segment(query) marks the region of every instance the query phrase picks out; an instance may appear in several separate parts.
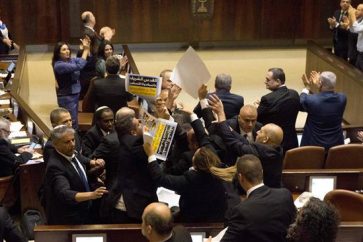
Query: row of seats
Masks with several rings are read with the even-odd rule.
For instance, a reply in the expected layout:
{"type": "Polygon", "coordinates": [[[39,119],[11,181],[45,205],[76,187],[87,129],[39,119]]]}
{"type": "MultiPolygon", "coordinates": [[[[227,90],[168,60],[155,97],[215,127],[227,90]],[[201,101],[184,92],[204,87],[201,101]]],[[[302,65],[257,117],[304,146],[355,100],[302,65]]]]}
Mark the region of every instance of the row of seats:
{"type": "Polygon", "coordinates": [[[283,169],[324,169],[322,168],[331,169],[363,169],[363,144],[349,144],[347,145],[340,145],[330,148],[327,155],[325,160],[325,150],[323,147],[313,146],[306,146],[300,147],[293,149],[287,151],[283,163],[283,169]]]}
{"type": "Polygon", "coordinates": [[[356,192],[341,189],[337,189],[329,192],[325,196],[323,200],[329,202],[334,205],[339,212],[341,221],[359,222],[363,222],[363,195],[356,192]]]}

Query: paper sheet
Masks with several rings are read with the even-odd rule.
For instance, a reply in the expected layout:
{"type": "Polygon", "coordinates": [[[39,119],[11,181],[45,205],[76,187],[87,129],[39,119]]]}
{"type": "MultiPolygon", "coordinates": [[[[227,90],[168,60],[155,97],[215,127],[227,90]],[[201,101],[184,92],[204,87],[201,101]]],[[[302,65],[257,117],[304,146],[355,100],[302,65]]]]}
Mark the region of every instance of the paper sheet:
{"type": "Polygon", "coordinates": [[[198,99],[198,90],[201,85],[207,83],[211,77],[211,76],[205,64],[204,63],[192,47],[189,47],[188,49],[182,57],[178,62],[173,71],[171,78],[172,81],[180,87],[187,93],[193,97],[198,99]]]}
{"type": "Polygon", "coordinates": [[[159,187],[157,190],[157,192],[158,200],[161,202],[167,203],[169,207],[170,208],[174,206],[178,206],[179,208],[179,203],[180,195],[176,194],[174,191],[167,189],[163,187],[159,187]]]}

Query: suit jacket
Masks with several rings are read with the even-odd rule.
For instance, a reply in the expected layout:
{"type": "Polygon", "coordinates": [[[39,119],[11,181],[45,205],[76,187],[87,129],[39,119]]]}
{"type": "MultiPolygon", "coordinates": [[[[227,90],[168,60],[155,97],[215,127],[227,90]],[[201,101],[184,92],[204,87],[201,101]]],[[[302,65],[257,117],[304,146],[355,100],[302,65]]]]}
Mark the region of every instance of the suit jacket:
{"type": "Polygon", "coordinates": [[[0,177],[6,177],[4,176],[14,175],[14,170],[17,166],[17,165],[25,163],[32,158],[32,154],[28,152],[24,152],[17,156],[14,154],[17,153],[17,148],[4,139],[0,139],[0,177]]]}
{"type": "Polygon", "coordinates": [[[333,146],[343,144],[344,142],[343,133],[341,125],[346,104],[346,97],[343,93],[329,92],[321,92],[321,93],[310,95],[303,93],[300,96],[300,100],[304,111],[308,112],[308,116],[305,124],[301,142],[301,146],[312,145],[322,146],[328,149],[333,146]]]}
{"type": "MultiPolygon", "coordinates": [[[[239,114],[241,108],[244,104],[244,99],[242,96],[234,94],[224,89],[220,89],[213,93],[208,94],[208,96],[212,94],[216,94],[221,100],[222,101],[227,119],[231,118],[234,116],[239,114]]],[[[201,108],[199,102],[198,104],[194,109],[193,111],[199,116],[197,117],[202,117],[201,108]]]]}
{"type": "Polygon", "coordinates": [[[153,161],[148,164],[149,171],[153,180],[160,186],[176,191],[180,196],[179,204],[180,210],[180,220],[183,222],[220,222],[224,220],[224,214],[227,208],[226,192],[223,183],[220,179],[213,176],[212,174],[192,169],[179,176],[165,174],[162,170],[157,161],[153,161]]]}
{"type": "MultiPolygon", "coordinates": [[[[231,118],[226,121],[231,128],[239,134],[241,134],[239,125],[238,120],[239,115],[237,115],[231,118]]],[[[256,123],[252,131],[253,139],[255,140],[257,135],[257,131],[259,131],[263,125],[260,122],[256,122],[256,123]]]]}
{"type": "Polygon", "coordinates": [[[127,102],[133,100],[133,95],[127,92],[125,88],[125,79],[120,78],[118,75],[109,75],[105,78],[103,78],[94,80],[93,86],[91,85],[92,90],[91,91],[91,97],[94,101],[95,105],[95,110],[101,106],[109,106],[115,114],[121,107],[127,106],[127,102]]]}
{"type": "Polygon", "coordinates": [[[116,132],[113,132],[109,134],[105,136],[104,136],[98,145],[93,151],[91,155],[92,157],[97,158],[101,158],[105,160],[106,178],[106,179],[105,183],[107,188],[111,188],[112,187],[112,183],[116,181],[118,172],[119,162],[118,157],[119,159],[118,152],[120,148],[120,145],[117,134],[116,132]]]}
{"type": "MultiPolygon", "coordinates": [[[[88,201],[82,202],[78,202],[74,199],[77,192],[87,192],[78,173],[71,163],[54,149],[53,149],[50,154],[46,168],[44,188],[45,190],[45,207],[48,224],[52,225],[57,224],[82,224],[89,223],[89,214],[90,202],[88,201]]],[[[89,165],[89,159],[79,154],[75,155],[80,163],[84,165],[84,169],[86,170],[85,165],[89,165]]]]}
{"type": "Polygon", "coordinates": [[[128,134],[126,134],[118,137],[120,144],[118,155],[118,159],[119,167],[117,177],[117,181],[113,184],[107,197],[105,196],[102,206],[101,212],[104,216],[108,216],[118,201],[121,195],[122,194],[126,209],[127,215],[131,218],[136,219],[141,221],[141,217],[144,209],[147,205],[153,202],[157,202],[158,200],[156,193],[157,188],[150,175],[147,168],[148,157],[146,155],[143,149],[143,140],[142,136],[135,136],[128,134]]]}
{"type": "Polygon", "coordinates": [[[93,125],[86,133],[83,137],[82,140],[82,154],[87,157],[92,158],[93,158],[93,153],[98,146],[101,142],[104,137],[104,136],[100,128],[95,125],[93,125]]]}
{"type": "Polygon", "coordinates": [[[277,242],[286,241],[285,238],[288,226],[293,222],[296,211],[291,194],[287,189],[273,189],[263,186],[253,191],[246,200],[237,205],[229,215],[227,224],[228,228],[221,241],[222,242],[249,241],[253,242],[257,241],[262,242],[277,242]]]}
{"type": "MultiPolygon", "coordinates": [[[[50,154],[55,150],[52,144],[51,139],[48,139],[44,146],[43,151],[43,158],[45,163],[47,163],[49,159],[50,154]]],[[[75,139],[75,149],[80,155],[82,152],[82,148],[81,139],[77,131],[74,135],[75,139]]]]}
{"type": "Polygon", "coordinates": [[[192,242],[192,240],[191,236],[189,232],[185,227],[181,225],[178,225],[173,228],[173,233],[171,238],[165,241],[166,242],[192,242]]]}
{"type": "Polygon", "coordinates": [[[0,241],[15,242],[23,242],[28,241],[21,232],[8,213],[5,208],[1,207],[0,208],[0,241]]]}
{"type": "Polygon", "coordinates": [[[290,149],[298,147],[297,135],[295,125],[296,120],[300,107],[299,95],[295,90],[289,89],[284,85],[276,90],[262,97],[258,109],[258,121],[265,125],[265,124],[269,123],[273,123],[281,127],[284,133],[282,146],[283,146],[285,152],[290,149]]]}
{"type": "Polygon", "coordinates": [[[82,38],[83,37],[87,35],[90,38],[91,42],[91,51],[92,55],[96,56],[98,51],[99,46],[103,40],[102,36],[99,35],[96,31],[89,28],[85,26],[84,26],[83,30],[83,34],[82,38]]]}
{"type": "Polygon", "coordinates": [[[261,162],[263,169],[263,176],[264,184],[270,187],[278,188],[281,187],[282,167],[283,154],[281,146],[274,147],[270,145],[267,145],[259,143],[250,143],[243,137],[239,135],[234,131],[231,131],[229,127],[226,122],[219,123],[219,134],[223,139],[229,151],[233,153],[237,157],[241,156],[245,154],[252,154],[258,156],[261,162]]]}
{"type": "MultiPolygon", "coordinates": [[[[342,57],[345,59],[346,59],[348,54],[349,36],[350,31],[342,28],[341,29],[339,25],[338,27],[334,27],[332,30],[333,34],[333,41],[334,49],[337,55],[342,57]]],[[[339,9],[334,12],[334,16],[337,22],[339,22],[340,14],[341,14],[341,10],[339,9]]],[[[349,16],[348,15],[347,11],[344,15],[347,16],[349,16]]]]}

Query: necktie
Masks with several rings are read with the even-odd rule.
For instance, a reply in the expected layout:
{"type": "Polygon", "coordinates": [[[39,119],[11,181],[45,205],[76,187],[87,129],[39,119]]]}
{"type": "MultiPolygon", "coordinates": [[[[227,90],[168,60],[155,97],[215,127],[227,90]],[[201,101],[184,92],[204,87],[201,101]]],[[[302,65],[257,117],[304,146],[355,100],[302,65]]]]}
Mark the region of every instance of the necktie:
{"type": "Polygon", "coordinates": [[[344,11],[341,11],[340,14],[338,22],[340,23],[341,22],[344,15],[344,11]]]}
{"type": "Polygon", "coordinates": [[[74,156],[71,160],[71,161],[74,165],[75,166],[78,173],[83,184],[85,188],[86,192],[89,192],[90,190],[88,182],[83,172],[79,166],[77,161],[75,157],[74,156]]]}

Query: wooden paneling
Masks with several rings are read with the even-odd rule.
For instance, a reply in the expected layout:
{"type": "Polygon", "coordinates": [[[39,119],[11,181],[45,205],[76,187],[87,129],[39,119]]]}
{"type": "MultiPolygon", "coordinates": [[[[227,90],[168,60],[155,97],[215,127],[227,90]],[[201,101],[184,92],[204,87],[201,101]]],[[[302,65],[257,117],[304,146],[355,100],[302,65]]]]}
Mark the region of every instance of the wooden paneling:
{"type": "Polygon", "coordinates": [[[97,21],[97,29],[106,24],[116,29],[115,43],[181,42],[220,41],[246,41],[251,42],[265,40],[286,40],[294,44],[298,40],[312,39],[323,40],[330,39],[331,35],[326,19],[333,14],[334,10],[339,8],[339,0],[249,0],[214,0],[214,10],[212,18],[202,19],[194,17],[192,13],[192,0],[135,0],[131,1],[121,0],[105,0],[101,1],[93,0],[84,1],[78,0],[35,0],[31,1],[11,0],[1,0],[0,5],[2,12],[0,16],[9,27],[14,36],[15,40],[21,44],[28,44],[51,43],[61,39],[78,41],[81,26],[80,19],[80,13],[86,10],[94,11],[97,21]]]}

